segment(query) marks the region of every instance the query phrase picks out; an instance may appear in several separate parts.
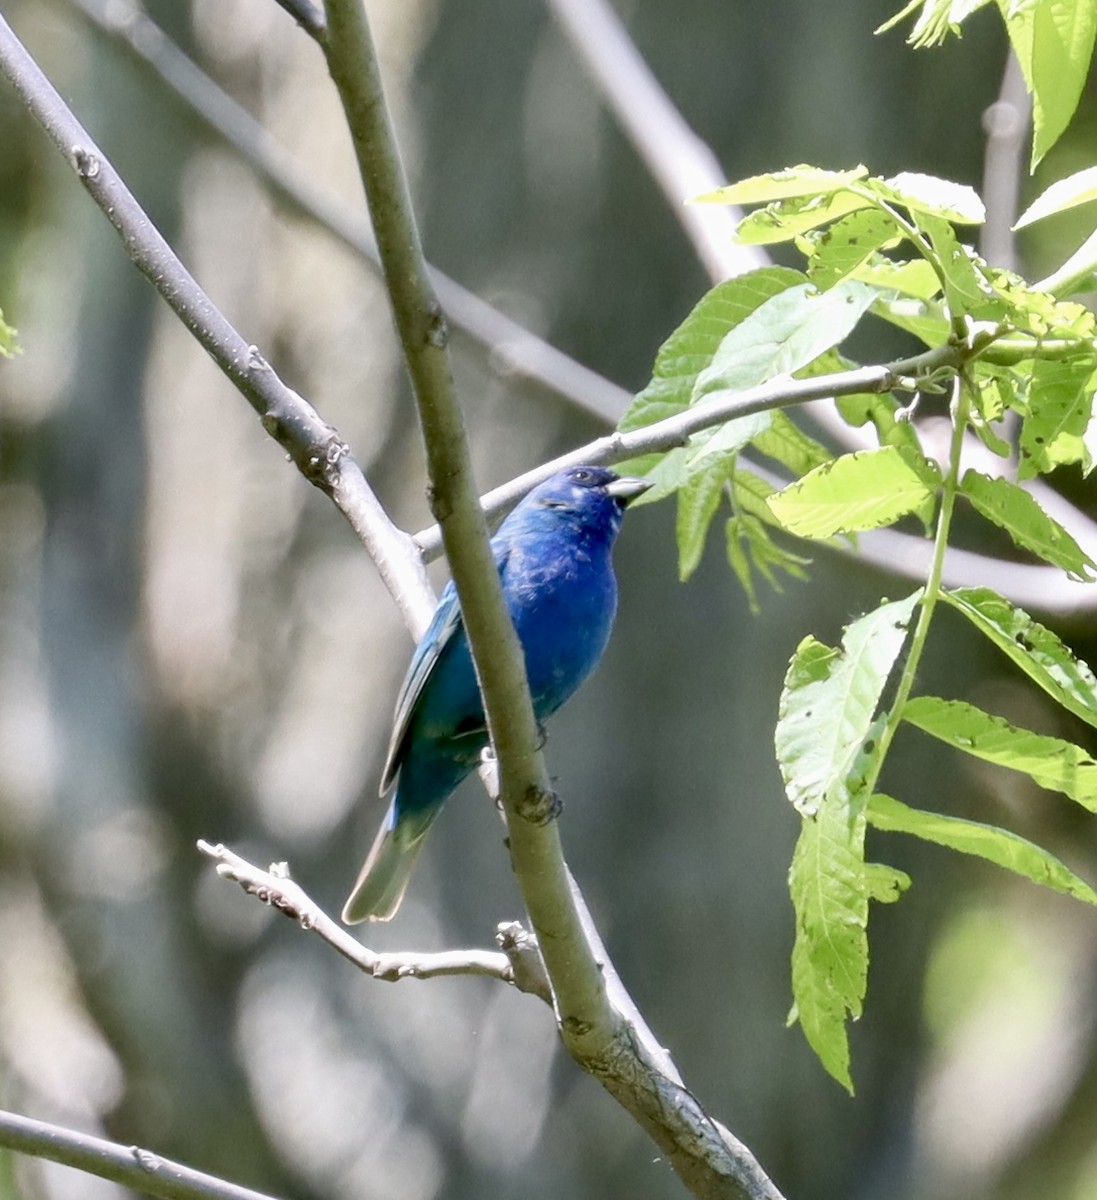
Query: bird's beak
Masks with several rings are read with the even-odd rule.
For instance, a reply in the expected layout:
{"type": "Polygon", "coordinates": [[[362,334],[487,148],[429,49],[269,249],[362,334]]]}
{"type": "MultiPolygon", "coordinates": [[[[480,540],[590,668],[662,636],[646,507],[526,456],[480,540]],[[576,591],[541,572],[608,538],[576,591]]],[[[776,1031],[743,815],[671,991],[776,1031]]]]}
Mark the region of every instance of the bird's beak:
{"type": "Polygon", "coordinates": [[[606,490],[619,504],[623,508],[649,489],[652,485],[651,481],[638,477],[625,476],[617,479],[606,485],[606,490]]]}

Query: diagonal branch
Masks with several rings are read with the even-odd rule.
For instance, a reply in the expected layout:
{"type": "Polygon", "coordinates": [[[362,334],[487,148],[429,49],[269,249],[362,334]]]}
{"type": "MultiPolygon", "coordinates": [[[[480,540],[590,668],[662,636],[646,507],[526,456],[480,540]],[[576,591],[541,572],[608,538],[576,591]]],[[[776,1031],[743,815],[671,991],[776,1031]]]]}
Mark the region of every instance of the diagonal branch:
{"type": "Polygon", "coordinates": [[[6,1111],[0,1111],[0,1146],[58,1163],[119,1183],[150,1196],[171,1200],[273,1200],[269,1196],[193,1169],[136,1146],[125,1146],[6,1111]]]}
{"type": "MultiPolygon", "coordinates": [[[[149,70],[202,122],[236,151],[266,183],[274,197],[290,211],[310,219],[374,269],[379,269],[378,251],[369,225],[361,212],[315,181],[308,167],[288,151],[172,41],[136,4],[114,3],[109,0],[68,0],[87,20],[149,70]]],[[[452,324],[484,348],[489,364],[506,376],[533,381],[612,424],[616,422],[632,398],[627,391],[568,356],[437,269],[427,265],[431,283],[452,324]]],[[[324,26],[322,15],[315,36],[321,43],[324,26]]]]}
{"type": "Polygon", "coordinates": [[[255,347],[242,338],[183,265],[102,152],[66,105],[0,14],[0,68],[120,236],[129,256],[260,417],[264,429],[285,449],[305,478],[330,496],[366,546],[412,628],[425,628],[434,603],[421,558],[411,540],[390,522],[345,443],[302,397],[287,386],[255,347]]]}
{"type": "Polygon", "coordinates": [[[348,119],[399,330],[413,382],[428,456],[434,509],[455,581],[483,695],[496,756],[512,860],[552,984],[561,1036],[572,1055],[613,1093],[663,1149],[674,1169],[698,1197],[777,1197],[777,1193],[748,1152],[711,1120],[675,1076],[667,1075],[638,1039],[638,1031],[609,1000],[604,979],[604,951],[590,944],[563,861],[556,823],[550,819],[553,797],[542,757],[521,654],[504,602],[472,476],[467,438],[445,357],[446,328],[426,272],[402,167],[385,106],[375,51],[361,0],[324,0],[328,26],[323,46],[348,119]]]}

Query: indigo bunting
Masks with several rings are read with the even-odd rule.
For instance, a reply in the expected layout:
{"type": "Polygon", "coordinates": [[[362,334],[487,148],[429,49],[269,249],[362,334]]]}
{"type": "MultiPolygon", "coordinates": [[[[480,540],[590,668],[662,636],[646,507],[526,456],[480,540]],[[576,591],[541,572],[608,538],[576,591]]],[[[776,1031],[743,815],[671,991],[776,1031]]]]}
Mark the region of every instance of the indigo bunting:
{"type": "MultiPolygon", "coordinates": [[[[561,471],[531,491],[506,518],[491,542],[505,600],[521,644],[536,718],[541,722],[557,710],[597,666],[607,643],[616,609],[617,589],[610,556],[627,504],[651,485],[644,479],[619,476],[603,467],[581,466],[561,471]]],[[[382,796],[397,782],[396,792],[343,913],[345,923],[390,919],[397,911],[426,834],[448,796],[474,768],[488,742],[486,719],[453,582],[444,589],[433,619],[414,652],[398,701],[380,792],[382,796]]]]}

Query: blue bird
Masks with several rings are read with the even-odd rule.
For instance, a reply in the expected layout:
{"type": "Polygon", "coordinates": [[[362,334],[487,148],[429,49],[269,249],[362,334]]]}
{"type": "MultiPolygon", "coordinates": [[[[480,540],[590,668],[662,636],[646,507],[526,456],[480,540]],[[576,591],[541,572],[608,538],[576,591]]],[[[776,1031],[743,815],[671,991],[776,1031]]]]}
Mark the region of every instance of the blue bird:
{"type": "MultiPolygon", "coordinates": [[[[651,485],[644,479],[618,476],[604,467],[580,466],[561,471],[531,491],[505,519],[491,543],[506,603],[523,650],[534,710],[539,723],[557,711],[596,667],[606,647],[616,610],[617,588],[610,557],[626,505],[651,485]]],[[[396,792],[341,917],[347,924],[392,918],[399,906],[426,834],[446,799],[476,766],[488,741],[485,715],[453,582],[444,589],[433,619],[414,652],[398,701],[380,792],[382,796],[397,782],[396,792]]]]}

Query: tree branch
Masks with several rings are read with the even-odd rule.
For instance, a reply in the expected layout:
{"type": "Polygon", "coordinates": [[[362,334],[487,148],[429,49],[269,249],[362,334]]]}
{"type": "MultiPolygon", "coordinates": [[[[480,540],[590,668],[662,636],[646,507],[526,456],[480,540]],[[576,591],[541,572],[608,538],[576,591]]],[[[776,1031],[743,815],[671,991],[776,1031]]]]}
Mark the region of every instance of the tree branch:
{"type": "Polygon", "coordinates": [[[325,0],[328,29],[324,50],[347,115],[400,334],[414,386],[428,457],[434,509],[461,603],[464,622],[477,667],[496,756],[512,861],[552,984],[561,1037],[574,1058],[609,1089],[663,1148],[673,1168],[696,1195],[707,1197],[778,1196],[744,1147],[733,1145],[676,1079],[668,1078],[646,1054],[629,1022],[610,1004],[603,978],[604,965],[588,943],[564,865],[556,823],[550,819],[554,799],[543,761],[520,650],[504,601],[472,475],[468,443],[445,357],[446,327],[426,273],[402,168],[386,110],[374,48],[361,0],[325,0]]]}
{"type": "Polygon", "coordinates": [[[128,1147],[6,1111],[0,1111],[0,1146],[75,1168],[118,1183],[150,1196],[171,1200],[273,1200],[269,1195],[236,1185],[185,1166],[136,1146],[128,1147]]]}
{"type": "Polygon", "coordinates": [[[259,352],[241,337],[179,260],[105,157],[0,15],[0,72],[8,78],[26,106],[61,152],[121,238],[127,253],[260,417],[264,429],[286,450],[304,477],[331,497],[373,556],[384,579],[413,629],[422,629],[429,620],[434,600],[420,555],[411,540],[389,521],[345,443],[302,397],[285,385],[259,352]]]}
{"type": "Polygon", "coordinates": [[[198,841],[199,850],[216,861],[218,876],[239,884],[245,892],[296,921],[304,930],[314,932],[357,968],[374,978],[391,982],[409,978],[426,979],[442,976],[471,975],[493,978],[538,996],[551,1006],[552,998],[535,942],[525,936],[521,926],[511,922],[500,926],[499,938],[503,951],[455,950],[438,953],[418,952],[378,953],[366,948],[331,917],[290,877],[286,863],[273,864],[265,871],[220,844],[198,841]]]}
{"type": "MultiPolygon", "coordinates": [[[[92,25],[142,64],[217,136],[230,145],[266,183],[275,199],[290,211],[317,224],[376,271],[379,267],[378,251],[367,219],[332,191],[315,182],[309,168],[289,152],[172,41],[136,4],[114,3],[109,0],[68,0],[92,25]]],[[[484,348],[489,365],[505,377],[531,380],[613,425],[632,399],[627,391],[557,349],[428,263],[430,282],[453,325],[484,348]]]]}

